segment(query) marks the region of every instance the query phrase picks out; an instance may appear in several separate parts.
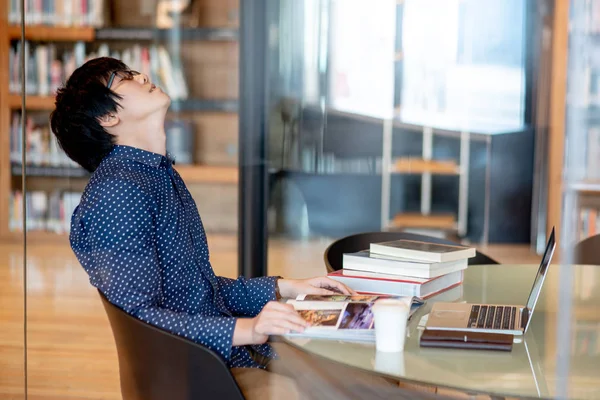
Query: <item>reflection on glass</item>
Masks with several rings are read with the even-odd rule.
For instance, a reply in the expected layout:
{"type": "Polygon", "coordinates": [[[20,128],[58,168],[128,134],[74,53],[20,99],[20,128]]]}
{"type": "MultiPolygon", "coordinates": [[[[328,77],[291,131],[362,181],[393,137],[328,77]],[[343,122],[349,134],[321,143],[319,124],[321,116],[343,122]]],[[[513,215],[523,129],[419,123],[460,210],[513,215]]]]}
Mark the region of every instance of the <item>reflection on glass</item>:
{"type": "Polygon", "coordinates": [[[560,209],[561,223],[560,239],[561,263],[560,278],[556,286],[558,311],[547,330],[554,329],[557,346],[552,365],[557,372],[557,395],[581,398],[593,398],[599,396],[600,391],[597,387],[598,373],[594,375],[592,366],[599,365],[600,351],[600,312],[598,290],[600,267],[593,265],[571,266],[575,262],[598,265],[596,251],[579,254],[574,251],[578,243],[592,238],[598,234],[598,211],[600,207],[598,185],[598,148],[599,144],[598,105],[598,79],[600,68],[598,57],[600,22],[598,18],[598,3],[578,0],[572,0],[568,2],[568,9],[563,10],[569,29],[565,31],[565,48],[558,49],[567,55],[566,120],[563,149],[564,161],[561,177],[562,181],[560,209]]]}
{"type": "Polygon", "coordinates": [[[392,0],[377,1],[369,5],[369,12],[365,14],[365,3],[358,0],[333,0],[330,6],[331,23],[329,31],[329,82],[328,89],[329,105],[336,110],[379,118],[390,118],[393,110],[395,70],[394,66],[396,30],[396,2],[392,0]]]}
{"type": "MultiPolygon", "coordinates": [[[[377,1],[365,8],[364,2],[349,0],[270,1],[268,57],[268,161],[271,168],[270,229],[274,235],[310,237],[339,237],[362,231],[405,229],[440,236],[487,242],[500,228],[501,222],[490,223],[490,213],[499,211],[511,219],[523,221],[531,217],[525,206],[509,217],[510,211],[491,207],[490,180],[502,181],[503,198],[516,198],[517,189],[532,185],[525,159],[534,157],[526,118],[526,19],[535,17],[521,1],[377,1]],[[520,172],[489,171],[491,157],[520,172]],[[513,139],[501,136],[519,136],[513,139]]],[[[503,241],[514,241],[516,237],[529,237],[528,226],[519,222],[518,232],[507,230],[499,234],[503,241]]]]}
{"type": "Polygon", "coordinates": [[[518,0],[503,1],[487,0],[425,0],[405,0],[402,28],[403,73],[400,117],[405,122],[460,129],[467,126],[473,131],[493,128],[506,130],[518,129],[524,124],[525,96],[525,3],[518,0]]]}
{"type": "Polygon", "coordinates": [[[14,199],[21,187],[19,165],[17,165],[18,173],[11,169],[11,162],[14,156],[13,149],[24,146],[24,137],[20,128],[22,115],[21,102],[22,87],[13,85],[13,77],[20,72],[18,68],[20,60],[15,58],[11,49],[17,46],[22,46],[21,33],[22,21],[18,12],[21,2],[0,0],[0,221],[0,399],[25,399],[26,390],[25,325],[26,312],[25,305],[25,275],[24,242],[22,231],[24,225],[23,202],[15,203],[14,199]]]}

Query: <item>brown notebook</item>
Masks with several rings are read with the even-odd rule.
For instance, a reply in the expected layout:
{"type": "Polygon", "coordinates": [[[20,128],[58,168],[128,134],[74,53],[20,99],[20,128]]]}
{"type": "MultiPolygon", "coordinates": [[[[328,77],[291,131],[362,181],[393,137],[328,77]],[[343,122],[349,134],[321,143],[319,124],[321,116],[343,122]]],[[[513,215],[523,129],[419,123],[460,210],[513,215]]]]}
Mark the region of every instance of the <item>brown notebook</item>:
{"type": "Polygon", "coordinates": [[[420,340],[420,347],[427,347],[453,348],[466,349],[492,350],[503,351],[511,351],[513,343],[513,335],[509,334],[486,333],[478,332],[458,331],[436,330],[431,330],[425,329],[422,334],[420,340]]]}

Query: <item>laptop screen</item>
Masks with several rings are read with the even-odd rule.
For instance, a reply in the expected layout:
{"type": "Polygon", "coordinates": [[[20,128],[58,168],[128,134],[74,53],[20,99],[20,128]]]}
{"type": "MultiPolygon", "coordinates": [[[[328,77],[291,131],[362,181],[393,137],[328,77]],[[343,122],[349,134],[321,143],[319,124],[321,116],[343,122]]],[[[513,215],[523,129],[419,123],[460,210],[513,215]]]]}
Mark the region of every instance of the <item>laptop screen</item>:
{"type": "Polygon", "coordinates": [[[546,247],[542,260],[535,279],[533,283],[533,286],[526,305],[528,312],[528,320],[525,328],[526,330],[540,293],[549,266],[554,252],[556,243],[555,240],[555,232],[553,228],[546,247]]]}

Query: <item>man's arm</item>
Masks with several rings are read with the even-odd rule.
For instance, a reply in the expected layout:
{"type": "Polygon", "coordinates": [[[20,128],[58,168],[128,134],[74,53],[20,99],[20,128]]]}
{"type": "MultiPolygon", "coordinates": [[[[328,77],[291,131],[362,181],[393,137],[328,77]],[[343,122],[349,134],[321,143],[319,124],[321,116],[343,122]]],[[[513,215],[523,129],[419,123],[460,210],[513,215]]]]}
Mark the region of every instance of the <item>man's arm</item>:
{"type": "MultiPolygon", "coordinates": [[[[83,249],[77,247],[78,234],[73,236],[76,253],[90,274],[91,282],[114,304],[140,319],[158,327],[200,343],[216,352],[226,360],[230,358],[237,318],[228,317],[210,317],[177,312],[159,307],[159,300],[162,294],[162,283],[156,247],[152,204],[151,199],[132,182],[114,181],[100,183],[92,193],[92,208],[85,211],[84,218],[78,222],[84,226],[82,235],[86,236],[88,246],[83,249]]],[[[250,324],[246,321],[241,323],[236,336],[238,344],[246,344],[252,337],[250,324]]]]}
{"type": "Polygon", "coordinates": [[[249,279],[241,277],[235,280],[223,277],[217,277],[218,283],[219,291],[223,298],[228,309],[237,315],[252,317],[258,315],[265,305],[270,301],[276,301],[276,293],[277,277],[260,277],[249,279]]]}
{"type": "Polygon", "coordinates": [[[345,285],[328,277],[318,277],[300,280],[292,279],[279,279],[276,277],[264,277],[248,279],[241,277],[235,280],[222,277],[218,277],[219,286],[219,290],[223,297],[228,308],[237,315],[254,317],[260,313],[264,306],[270,301],[276,300],[275,290],[278,286],[281,297],[294,298],[300,294],[330,295],[335,294],[356,295],[356,292],[345,285]]]}

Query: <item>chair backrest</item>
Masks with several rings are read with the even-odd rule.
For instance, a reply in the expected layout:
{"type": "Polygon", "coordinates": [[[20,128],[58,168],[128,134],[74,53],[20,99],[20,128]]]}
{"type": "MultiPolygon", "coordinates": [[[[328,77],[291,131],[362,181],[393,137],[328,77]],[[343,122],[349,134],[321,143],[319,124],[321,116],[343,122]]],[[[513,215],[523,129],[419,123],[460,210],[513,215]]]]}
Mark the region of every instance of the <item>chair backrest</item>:
{"type": "Polygon", "coordinates": [[[103,294],[99,292],[111,325],[117,348],[119,362],[121,389],[123,400],[195,400],[203,398],[240,399],[244,398],[228,367],[218,355],[209,349],[196,343],[153,326],[130,315],[110,302],[103,294]]]}
{"type": "Polygon", "coordinates": [[[577,264],[600,265],[600,235],[596,235],[587,238],[579,242],[575,247],[573,254],[574,258],[573,263],[577,264]]]}
{"type": "MultiPolygon", "coordinates": [[[[368,249],[371,243],[390,241],[403,239],[408,240],[415,240],[443,244],[457,244],[457,243],[446,239],[405,232],[382,231],[384,232],[373,232],[361,233],[348,236],[335,241],[325,250],[324,257],[325,264],[327,268],[327,272],[331,272],[342,269],[343,253],[350,253],[368,249]]],[[[468,265],[498,264],[498,262],[487,256],[477,251],[475,257],[469,259],[468,265]]]]}

